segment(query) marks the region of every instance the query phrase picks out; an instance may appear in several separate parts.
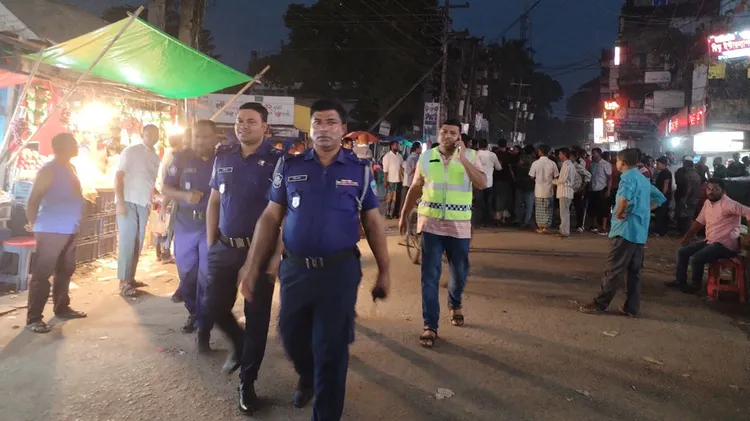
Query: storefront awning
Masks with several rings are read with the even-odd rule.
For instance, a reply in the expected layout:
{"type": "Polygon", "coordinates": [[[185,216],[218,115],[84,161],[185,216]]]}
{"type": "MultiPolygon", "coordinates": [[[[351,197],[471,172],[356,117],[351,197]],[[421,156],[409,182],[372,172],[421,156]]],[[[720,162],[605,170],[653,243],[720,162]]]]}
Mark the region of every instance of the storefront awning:
{"type": "MultiPolygon", "coordinates": [[[[246,75],[183,44],[174,38],[137,18],[125,31],[91,72],[93,75],[112,81],[142,88],[171,99],[183,99],[201,96],[252,80],[251,76],[246,75]]],[[[101,52],[130,19],[126,18],[97,30],[46,49],[42,61],[53,66],[85,72],[101,52]]]]}

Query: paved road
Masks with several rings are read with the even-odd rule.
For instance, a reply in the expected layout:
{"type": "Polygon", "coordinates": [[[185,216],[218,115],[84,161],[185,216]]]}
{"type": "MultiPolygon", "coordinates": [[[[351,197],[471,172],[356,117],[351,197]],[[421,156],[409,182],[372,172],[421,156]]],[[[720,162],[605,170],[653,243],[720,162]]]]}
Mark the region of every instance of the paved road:
{"type": "MultiPolygon", "coordinates": [[[[565,241],[525,232],[501,231],[479,233],[473,243],[471,276],[465,300],[466,328],[456,328],[444,323],[440,340],[433,351],[419,348],[416,338],[420,331],[419,268],[408,262],[396,236],[389,237],[394,285],[392,299],[375,307],[365,298],[376,274],[372,254],[364,247],[364,278],[358,312],[357,340],[352,347],[345,418],[349,420],[598,420],[698,420],[745,421],[750,419],[750,327],[747,308],[727,302],[709,306],[697,298],[666,290],[661,283],[669,277],[674,240],[657,239],[648,244],[642,319],[632,320],[616,315],[591,316],[576,312],[577,302],[586,302],[597,289],[607,245],[606,239],[588,234],[565,241]],[[456,396],[436,401],[437,388],[450,389],[456,396]]],[[[151,262],[141,267],[140,279],[149,282],[148,294],[133,300],[118,297],[112,267],[91,268],[78,274],[72,300],[76,307],[89,312],[89,319],[62,323],[53,319],[54,330],[48,335],[35,335],[22,330],[24,310],[0,316],[0,419],[9,421],[204,420],[243,420],[234,407],[237,379],[218,374],[227,346],[216,334],[215,354],[205,359],[194,355],[194,337],[178,332],[185,315],[183,306],[170,303],[168,297],[177,284],[174,268],[151,262]]],[[[267,406],[254,417],[259,420],[309,420],[309,410],[291,409],[288,400],[296,379],[278,341],[274,326],[258,385],[267,406]]]]}

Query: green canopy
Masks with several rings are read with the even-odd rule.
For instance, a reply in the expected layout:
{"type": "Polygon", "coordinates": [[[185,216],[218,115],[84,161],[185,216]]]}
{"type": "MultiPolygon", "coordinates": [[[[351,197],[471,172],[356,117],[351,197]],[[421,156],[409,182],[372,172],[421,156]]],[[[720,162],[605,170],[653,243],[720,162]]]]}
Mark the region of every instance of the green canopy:
{"type": "MultiPolygon", "coordinates": [[[[137,18],[125,31],[93,69],[90,74],[112,81],[142,88],[168,98],[179,99],[197,97],[252,80],[248,75],[239,72],[183,44],[174,38],[137,18]]],[[[42,62],[53,66],[85,72],[91,64],[106,46],[130,19],[126,18],[100,29],[48,48],[44,52],[42,62]]]]}

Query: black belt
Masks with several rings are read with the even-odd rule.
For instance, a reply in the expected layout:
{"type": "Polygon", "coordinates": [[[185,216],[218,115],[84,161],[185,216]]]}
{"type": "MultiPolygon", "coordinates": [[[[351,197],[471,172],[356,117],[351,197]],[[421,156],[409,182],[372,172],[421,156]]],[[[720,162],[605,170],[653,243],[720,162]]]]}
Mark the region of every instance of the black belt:
{"type": "Polygon", "coordinates": [[[352,257],[359,259],[361,254],[358,248],[346,250],[330,255],[323,257],[304,257],[291,254],[285,250],[282,255],[282,259],[287,260],[296,265],[302,266],[308,269],[320,269],[329,266],[331,266],[344,261],[352,257]]]}
{"type": "Polygon", "coordinates": [[[228,237],[222,234],[220,237],[220,241],[224,244],[230,247],[235,248],[249,248],[251,243],[252,239],[251,237],[228,237]]]}
{"type": "Polygon", "coordinates": [[[194,220],[200,221],[204,221],[206,218],[206,213],[205,211],[193,210],[182,208],[178,208],[178,213],[185,215],[192,218],[194,220]]]}

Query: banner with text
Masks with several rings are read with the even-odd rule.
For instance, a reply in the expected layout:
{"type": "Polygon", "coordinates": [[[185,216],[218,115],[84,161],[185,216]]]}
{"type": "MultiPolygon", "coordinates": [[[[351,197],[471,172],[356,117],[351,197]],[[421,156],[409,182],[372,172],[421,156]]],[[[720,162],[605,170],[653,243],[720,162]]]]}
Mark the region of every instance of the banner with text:
{"type": "MultiPolygon", "coordinates": [[[[257,102],[263,104],[269,113],[268,118],[268,124],[273,125],[281,125],[294,126],[294,97],[242,95],[228,107],[216,118],[215,122],[221,124],[234,124],[240,106],[245,103],[250,102],[257,102]]],[[[214,113],[230,101],[233,95],[227,94],[210,94],[199,98],[198,97],[195,111],[196,119],[210,119],[214,113]]]]}

